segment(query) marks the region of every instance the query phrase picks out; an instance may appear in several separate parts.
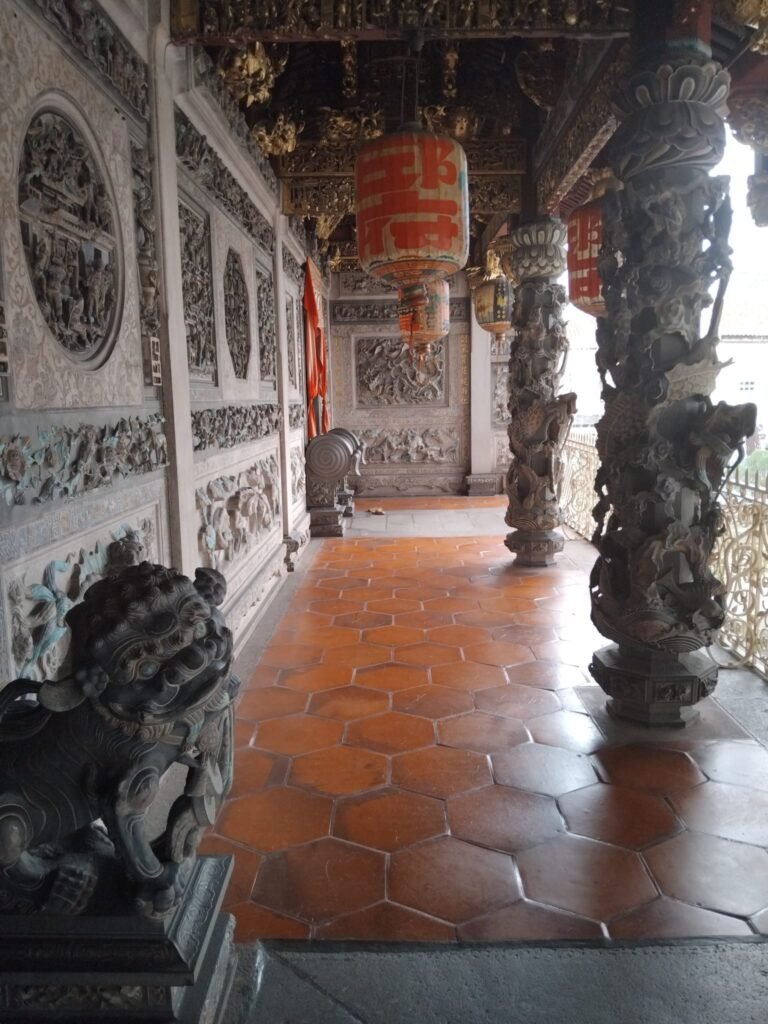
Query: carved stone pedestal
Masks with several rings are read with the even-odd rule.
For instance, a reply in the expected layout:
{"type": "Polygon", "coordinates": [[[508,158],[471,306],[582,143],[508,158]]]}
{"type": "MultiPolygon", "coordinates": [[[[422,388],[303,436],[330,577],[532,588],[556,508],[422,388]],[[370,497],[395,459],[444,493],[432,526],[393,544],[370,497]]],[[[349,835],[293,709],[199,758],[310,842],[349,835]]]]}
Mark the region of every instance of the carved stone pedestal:
{"type": "Polygon", "coordinates": [[[349,517],[345,516],[345,507],[338,506],[330,508],[315,507],[310,509],[310,531],[312,537],[342,537],[349,524],[349,517]]]}
{"type": "Polygon", "coordinates": [[[469,496],[492,496],[498,494],[498,480],[499,474],[493,473],[491,474],[471,474],[466,477],[467,492],[469,496]]]}
{"type": "Polygon", "coordinates": [[[507,535],[504,543],[507,548],[516,555],[515,565],[537,567],[548,566],[555,563],[555,555],[561,553],[564,547],[564,537],[555,530],[543,531],[529,531],[515,530],[507,535]]]}
{"type": "Polygon", "coordinates": [[[589,668],[592,675],[601,687],[611,698],[607,703],[607,709],[612,716],[651,726],[665,726],[682,727],[696,720],[700,713],[691,706],[714,691],[717,681],[717,666],[709,657],[699,652],[677,656],[623,650],[615,643],[595,652],[589,668]]]}
{"type": "Polygon", "coordinates": [[[196,860],[184,896],[175,911],[165,918],[152,918],[136,913],[68,916],[40,915],[3,915],[0,925],[0,1020],[5,1024],[55,1022],[59,1024],[129,1024],[223,1024],[236,960],[232,939],[234,923],[231,916],[219,912],[232,868],[232,857],[203,857],[196,860]]]}

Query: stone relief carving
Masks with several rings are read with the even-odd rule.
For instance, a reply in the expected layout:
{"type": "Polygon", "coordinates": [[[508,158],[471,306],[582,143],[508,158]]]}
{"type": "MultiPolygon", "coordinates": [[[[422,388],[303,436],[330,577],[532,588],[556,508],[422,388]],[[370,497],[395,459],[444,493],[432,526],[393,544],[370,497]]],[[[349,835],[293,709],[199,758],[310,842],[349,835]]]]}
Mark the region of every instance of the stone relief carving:
{"type": "Polygon", "coordinates": [[[294,300],[290,295],[285,298],[286,312],[287,361],[289,382],[295,387],[297,386],[296,367],[296,341],[295,318],[295,305],[294,300]]]}
{"type": "Polygon", "coordinates": [[[132,142],[131,147],[135,228],[140,290],[140,314],[145,383],[157,386],[162,385],[159,332],[160,315],[159,304],[159,268],[157,259],[155,237],[156,223],[149,148],[132,142]]]}
{"type": "Polygon", "coordinates": [[[134,527],[123,525],[88,550],[71,551],[61,558],[50,561],[45,567],[40,579],[28,580],[26,573],[12,576],[7,584],[6,590],[11,622],[11,660],[16,674],[33,680],[56,679],[67,672],[70,644],[70,633],[65,621],[65,614],[83,598],[85,591],[97,580],[121,570],[125,566],[155,557],[154,525],[150,519],[144,519],[134,527]]]}
{"type": "Polygon", "coordinates": [[[492,425],[505,425],[509,423],[509,402],[510,398],[509,377],[509,368],[501,363],[492,367],[493,398],[492,415],[492,425]]]}
{"type": "Polygon", "coordinates": [[[247,379],[251,348],[251,333],[248,291],[242,266],[240,255],[231,248],[227,254],[224,272],[224,303],[226,338],[236,378],[247,379]]]}
{"type": "Polygon", "coordinates": [[[387,337],[373,336],[356,339],[355,352],[356,390],[358,406],[420,405],[441,402],[445,399],[445,350],[442,342],[435,343],[432,350],[419,365],[414,362],[410,348],[400,337],[387,337]]]}
{"type": "Polygon", "coordinates": [[[300,448],[293,447],[290,452],[291,488],[292,501],[294,505],[305,498],[306,475],[305,474],[305,461],[303,453],[300,448]]]}
{"type": "Polygon", "coordinates": [[[117,332],[122,296],[122,255],[116,213],[111,194],[91,151],[77,128],[62,114],[48,110],[34,116],[24,140],[18,175],[18,197],[21,233],[28,269],[39,308],[52,334],[72,359],[96,365],[108,357],[117,332]]]}
{"type": "Polygon", "coordinates": [[[183,114],[176,110],[176,150],[178,158],[197,185],[209,194],[211,198],[232,216],[260,247],[270,253],[274,252],[274,233],[272,227],[206,140],[183,114]]]}
{"type": "Polygon", "coordinates": [[[179,203],[179,217],[181,240],[182,268],[182,280],[188,359],[190,374],[194,379],[215,383],[217,365],[214,326],[210,224],[207,215],[199,216],[183,203],[179,203]]]}
{"type": "Polygon", "coordinates": [[[42,13],[46,20],[56,26],[64,35],[69,43],[73,43],[82,56],[96,68],[136,113],[143,118],[149,116],[147,65],[124,40],[122,35],[103,11],[89,0],[30,0],[42,13]]]}
{"type": "Polygon", "coordinates": [[[305,419],[305,413],[304,406],[299,404],[293,404],[289,406],[289,425],[291,429],[299,429],[304,425],[305,419]]]}
{"type": "Polygon", "coordinates": [[[361,430],[358,434],[365,445],[366,460],[370,464],[382,463],[391,464],[411,463],[434,464],[458,464],[460,460],[460,440],[458,430],[452,427],[436,427],[420,430],[412,428],[397,430],[391,430],[386,428],[361,430]]]}
{"type": "Polygon", "coordinates": [[[504,471],[508,469],[511,463],[512,455],[506,435],[502,436],[497,436],[495,440],[495,448],[496,456],[495,463],[498,471],[504,471]]]}
{"type": "Polygon", "coordinates": [[[260,380],[264,382],[276,382],[276,369],[277,347],[274,286],[271,275],[257,271],[257,309],[259,348],[260,380]]]}
{"type": "Polygon", "coordinates": [[[247,555],[260,539],[280,523],[280,472],[276,457],[271,455],[257,461],[249,468],[237,474],[218,477],[196,490],[196,504],[200,518],[199,551],[206,565],[221,570],[247,555]]]}
{"type": "Polygon", "coordinates": [[[294,281],[299,286],[303,286],[305,273],[302,265],[294,256],[290,249],[283,245],[282,248],[282,266],[284,273],[294,281]]]}
{"type": "Polygon", "coordinates": [[[163,417],[157,413],[144,417],[133,417],[119,420],[113,427],[82,424],[76,428],[56,427],[38,430],[37,439],[20,435],[0,437],[0,485],[6,505],[40,504],[57,499],[72,497],[109,485],[117,478],[144,474],[168,465],[167,442],[162,429],[163,417]]]}
{"type": "Polygon", "coordinates": [[[247,406],[222,406],[209,409],[195,410],[191,413],[194,450],[199,451],[214,448],[229,448],[265,437],[275,433],[281,428],[282,416],[280,406],[273,404],[256,404],[247,406]]]}
{"type": "Polygon", "coordinates": [[[464,476],[447,478],[443,477],[426,477],[422,475],[416,476],[409,474],[378,476],[373,476],[367,474],[350,482],[357,495],[386,495],[394,492],[398,494],[455,494],[459,493],[464,481],[464,476]]]}
{"type": "Polygon", "coordinates": [[[8,380],[9,376],[9,363],[8,336],[5,315],[5,309],[3,292],[2,273],[2,252],[0,249],[0,400],[7,400],[9,396],[8,380]]]}
{"type": "Polygon", "coordinates": [[[490,340],[491,344],[490,351],[492,360],[501,359],[508,359],[511,351],[511,339],[508,333],[501,335],[493,335],[490,340]]]}
{"type": "Polygon", "coordinates": [[[262,177],[273,194],[277,196],[279,191],[277,178],[269,161],[254,138],[237,101],[213,62],[204,49],[197,46],[194,50],[193,65],[195,81],[208,90],[220,108],[233,134],[255,163],[262,177]]]}
{"type": "Polygon", "coordinates": [[[380,280],[364,272],[341,271],[339,275],[339,288],[342,295],[378,295],[384,292],[390,292],[394,289],[380,280]]]}

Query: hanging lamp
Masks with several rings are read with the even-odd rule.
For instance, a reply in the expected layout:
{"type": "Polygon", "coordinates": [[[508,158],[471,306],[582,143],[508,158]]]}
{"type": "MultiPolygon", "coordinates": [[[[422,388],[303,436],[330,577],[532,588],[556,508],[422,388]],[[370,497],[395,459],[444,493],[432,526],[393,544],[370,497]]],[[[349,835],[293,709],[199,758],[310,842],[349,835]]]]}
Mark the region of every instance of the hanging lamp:
{"type": "Polygon", "coordinates": [[[449,286],[446,280],[436,279],[425,287],[425,301],[410,306],[402,305],[399,319],[399,326],[402,339],[410,348],[417,365],[422,364],[426,358],[434,349],[434,345],[448,334],[450,329],[450,315],[449,286]]]}
{"type": "Polygon", "coordinates": [[[601,317],[607,313],[602,293],[602,282],[599,271],[599,261],[603,238],[603,197],[608,189],[620,187],[609,168],[599,170],[600,175],[594,183],[591,199],[574,210],[567,221],[567,237],[568,245],[567,260],[569,300],[574,306],[591,315],[601,317]]]}
{"type": "Polygon", "coordinates": [[[472,296],[475,314],[478,324],[499,339],[511,328],[514,303],[514,287],[503,272],[498,254],[492,248],[486,252],[486,269],[482,277],[472,288],[472,296]]]}

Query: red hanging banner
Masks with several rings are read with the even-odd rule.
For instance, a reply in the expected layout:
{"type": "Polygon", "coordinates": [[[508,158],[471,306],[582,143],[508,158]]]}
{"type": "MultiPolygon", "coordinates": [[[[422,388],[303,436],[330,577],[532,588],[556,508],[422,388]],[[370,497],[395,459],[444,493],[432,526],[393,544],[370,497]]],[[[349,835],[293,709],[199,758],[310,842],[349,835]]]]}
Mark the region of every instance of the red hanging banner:
{"type": "Polygon", "coordinates": [[[305,326],[305,360],[307,384],[307,415],[308,435],[310,439],[330,429],[330,417],[327,399],[327,351],[322,310],[322,292],[320,271],[312,261],[307,259],[304,294],[305,326]],[[321,423],[318,428],[315,401],[318,397],[322,399],[323,406],[321,423]]]}

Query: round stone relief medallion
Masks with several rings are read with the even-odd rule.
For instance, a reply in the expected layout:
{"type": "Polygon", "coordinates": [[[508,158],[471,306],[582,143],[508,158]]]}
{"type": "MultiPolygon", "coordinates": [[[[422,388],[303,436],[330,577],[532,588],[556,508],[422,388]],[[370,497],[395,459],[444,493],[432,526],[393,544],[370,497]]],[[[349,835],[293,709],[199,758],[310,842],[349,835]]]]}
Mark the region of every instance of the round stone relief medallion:
{"type": "Polygon", "coordinates": [[[108,358],[117,332],[122,293],[122,262],[117,214],[111,191],[84,137],[68,117],[57,111],[43,110],[33,117],[24,140],[19,170],[18,193],[22,240],[34,293],[44,318],[53,335],[69,357],[89,368],[95,368],[108,358]]]}

